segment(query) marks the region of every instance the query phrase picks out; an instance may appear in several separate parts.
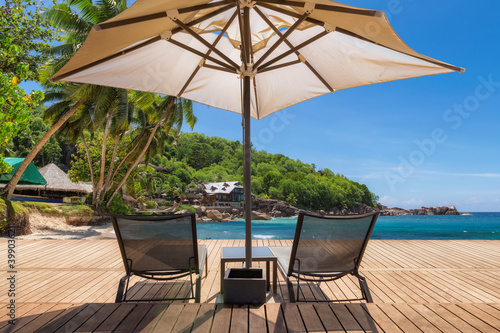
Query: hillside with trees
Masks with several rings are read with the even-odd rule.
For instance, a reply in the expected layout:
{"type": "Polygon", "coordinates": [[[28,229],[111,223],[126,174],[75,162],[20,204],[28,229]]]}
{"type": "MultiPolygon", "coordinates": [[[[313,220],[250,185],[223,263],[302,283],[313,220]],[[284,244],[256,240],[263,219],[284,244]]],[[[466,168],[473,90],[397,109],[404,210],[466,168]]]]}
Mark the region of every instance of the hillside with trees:
{"type": "MultiPolygon", "coordinates": [[[[252,149],[252,193],[260,197],[283,200],[297,207],[317,210],[334,208],[347,208],[355,204],[362,203],[368,206],[373,206],[377,198],[364,184],[360,184],[328,169],[316,170],[314,165],[304,163],[299,160],[294,160],[281,154],[273,154],[252,149]]],[[[185,187],[200,181],[216,182],[225,181],[242,181],[243,174],[242,165],[242,144],[238,141],[232,141],[218,137],[208,137],[203,134],[195,133],[183,133],[174,145],[166,145],[163,154],[158,154],[151,159],[151,164],[160,168],[152,168],[150,175],[152,194],[162,192],[171,195],[185,193],[185,187]]]]}

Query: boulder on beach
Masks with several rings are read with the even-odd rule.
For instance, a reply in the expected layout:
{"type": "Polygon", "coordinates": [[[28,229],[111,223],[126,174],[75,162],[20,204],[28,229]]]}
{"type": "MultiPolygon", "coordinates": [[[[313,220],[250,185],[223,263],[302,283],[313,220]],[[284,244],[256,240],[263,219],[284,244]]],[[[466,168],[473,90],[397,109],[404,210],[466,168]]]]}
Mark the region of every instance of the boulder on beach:
{"type": "Polygon", "coordinates": [[[206,213],[207,217],[214,221],[223,221],[224,218],[222,214],[217,210],[207,210],[206,213]]]}
{"type": "Polygon", "coordinates": [[[252,211],[252,220],[272,220],[272,217],[265,213],[256,211],[252,211]]]}

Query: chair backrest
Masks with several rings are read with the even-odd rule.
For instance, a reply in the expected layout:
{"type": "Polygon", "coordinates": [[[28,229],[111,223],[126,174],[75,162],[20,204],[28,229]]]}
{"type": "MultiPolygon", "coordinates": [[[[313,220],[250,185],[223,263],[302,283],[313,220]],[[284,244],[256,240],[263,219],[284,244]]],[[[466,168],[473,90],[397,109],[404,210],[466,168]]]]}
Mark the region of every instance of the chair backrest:
{"type": "Polygon", "coordinates": [[[185,272],[190,269],[189,261],[192,260],[193,267],[198,270],[199,265],[195,214],[189,214],[176,214],[160,216],[138,216],[113,215],[112,220],[127,274],[134,273],[147,273],[177,270],[185,272]]]}
{"type": "Polygon", "coordinates": [[[300,260],[300,274],[319,275],[343,275],[353,272],[357,272],[370,236],[378,216],[378,212],[361,215],[341,216],[323,216],[304,213],[299,213],[290,261],[288,275],[298,272],[299,267],[296,259],[300,260]]]}

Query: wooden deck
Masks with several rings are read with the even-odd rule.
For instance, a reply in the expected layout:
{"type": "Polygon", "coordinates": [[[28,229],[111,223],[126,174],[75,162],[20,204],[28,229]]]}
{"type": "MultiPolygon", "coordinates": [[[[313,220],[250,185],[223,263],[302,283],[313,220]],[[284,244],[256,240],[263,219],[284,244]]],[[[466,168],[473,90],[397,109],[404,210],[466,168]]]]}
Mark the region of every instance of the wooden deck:
{"type": "MultiPolygon", "coordinates": [[[[261,306],[226,306],[217,302],[219,290],[220,248],[228,246],[244,246],[243,240],[202,240],[209,250],[208,275],[202,282],[202,304],[195,304],[191,302],[113,304],[117,285],[124,271],[116,239],[98,240],[16,240],[16,325],[10,325],[7,320],[9,283],[6,268],[0,283],[0,304],[1,308],[0,331],[11,332],[139,332],[350,332],[500,332],[500,241],[371,240],[366,251],[361,270],[366,277],[374,300],[372,304],[357,302],[339,302],[317,303],[318,300],[338,300],[360,296],[356,279],[346,278],[331,282],[301,284],[303,297],[312,302],[295,304],[290,302],[282,274],[278,274],[278,292],[268,296],[267,303],[261,306]]],[[[163,283],[146,281],[139,278],[132,280],[130,294],[135,299],[180,296],[189,292],[187,280],[163,283]]],[[[291,246],[290,240],[254,241],[254,246],[291,246]]],[[[0,253],[7,266],[7,239],[0,239],[0,253]]]]}

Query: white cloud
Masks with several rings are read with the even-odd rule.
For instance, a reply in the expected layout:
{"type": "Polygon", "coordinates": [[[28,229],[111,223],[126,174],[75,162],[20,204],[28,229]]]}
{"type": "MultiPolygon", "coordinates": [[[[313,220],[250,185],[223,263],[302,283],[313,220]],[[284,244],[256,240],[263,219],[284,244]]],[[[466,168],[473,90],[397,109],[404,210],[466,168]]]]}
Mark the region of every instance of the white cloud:
{"type": "Polygon", "coordinates": [[[384,196],[380,198],[379,201],[382,205],[389,206],[389,207],[397,205],[398,201],[396,198],[389,196],[384,196]]]}

